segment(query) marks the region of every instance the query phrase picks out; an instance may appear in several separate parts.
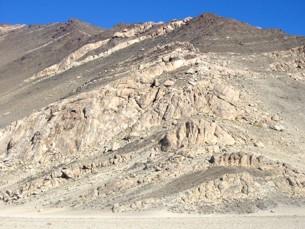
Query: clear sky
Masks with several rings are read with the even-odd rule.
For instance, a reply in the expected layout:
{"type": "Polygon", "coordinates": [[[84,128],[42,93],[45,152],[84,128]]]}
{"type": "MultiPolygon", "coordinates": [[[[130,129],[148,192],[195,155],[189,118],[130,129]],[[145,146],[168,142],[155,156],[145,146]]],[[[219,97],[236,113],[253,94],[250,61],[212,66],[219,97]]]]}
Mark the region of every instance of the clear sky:
{"type": "Polygon", "coordinates": [[[205,12],[211,12],[223,16],[234,18],[253,25],[265,28],[280,28],[291,34],[301,35],[305,35],[305,0],[0,0],[0,23],[10,23],[41,24],[54,22],[65,21],[71,18],[76,18],[97,25],[101,27],[108,28],[118,23],[131,23],[149,21],[166,21],[177,18],[183,18],[189,16],[195,16],[205,12]]]}

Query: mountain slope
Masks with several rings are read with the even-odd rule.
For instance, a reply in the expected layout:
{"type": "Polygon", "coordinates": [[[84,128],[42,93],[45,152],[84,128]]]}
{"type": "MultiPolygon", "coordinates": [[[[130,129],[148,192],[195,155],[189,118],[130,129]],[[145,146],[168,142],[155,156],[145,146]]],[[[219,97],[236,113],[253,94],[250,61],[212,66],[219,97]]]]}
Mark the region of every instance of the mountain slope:
{"type": "Polygon", "coordinates": [[[238,21],[217,16],[210,14],[203,14],[193,20],[170,35],[170,39],[181,41],[189,41],[204,52],[223,52],[246,53],[255,53],[268,52],[276,50],[284,50],[304,44],[305,40],[301,37],[296,37],[290,36],[279,30],[267,30],[245,24],[238,21]]]}
{"type": "Polygon", "coordinates": [[[0,134],[0,167],[1,171],[0,198],[4,206],[15,205],[42,207],[66,207],[120,211],[150,210],[163,208],[170,211],[195,213],[226,212],[251,212],[284,204],[291,205],[305,197],[304,150],[305,146],[304,101],[305,75],[304,38],[293,37],[276,30],[262,30],[243,23],[208,14],[196,18],[164,23],[147,23],[131,25],[121,25],[108,30],[101,30],[78,21],[35,27],[15,27],[0,34],[0,49],[8,53],[7,58],[3,55],[0,60],[0,134]]]}

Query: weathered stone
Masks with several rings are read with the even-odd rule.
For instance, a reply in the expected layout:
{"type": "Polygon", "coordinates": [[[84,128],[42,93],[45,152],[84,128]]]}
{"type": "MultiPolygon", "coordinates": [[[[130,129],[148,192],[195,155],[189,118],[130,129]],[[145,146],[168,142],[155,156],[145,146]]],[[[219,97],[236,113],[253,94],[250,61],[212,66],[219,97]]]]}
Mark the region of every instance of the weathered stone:
{"type": "Polygon", "coordinates": [[[175,83],[175,81],[171,80],[166,80],[163,84],[164,86],[169,87],[173,86],[175,83]]]}

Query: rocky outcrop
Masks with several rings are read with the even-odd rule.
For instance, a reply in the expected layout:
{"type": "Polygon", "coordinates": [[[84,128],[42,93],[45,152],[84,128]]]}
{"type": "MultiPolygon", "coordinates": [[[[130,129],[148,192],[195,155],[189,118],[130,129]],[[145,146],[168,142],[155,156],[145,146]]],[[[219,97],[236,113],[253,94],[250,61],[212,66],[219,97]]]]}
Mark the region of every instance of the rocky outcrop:
{"type": "MultiPolygon", "coordinates": [[[[181,67],[191,64],[193,60],[176,60],[165,62],[161,59],[153,65],[148,67],[131,73],[131,76],[114,82],[98,90],[83,94],[52,105],[39,112],[35,113],[27,118],[16,122],[9,126],[1,132],[0,137],[1,147],[1,157],[6,160],[33,160],[37,162],[41,160],[46,163],[50,160],[56,162],[57,158],[67,159],[72,155],[83,151],[92,145],[98,146],[102,146],[127,129],[136,125],[147,126],[142,121],[138,122],[146,108],[155,98],[161,89],[151,89],[149,84],[147,85],[142,81],[147,82],[154,81],[154,79],[164,73],[173,71],[181,67]],[[143,92],[152,90],[149,94],[143,92]],[[114,124],[123,122],[121,125],[114,124]],[[146,96],[151,93],[150,97],[146,96]]],[[[185,50],[187,55],[190,51],[185,50]]]]}
{"type": "Polygon", "coordinates": [[[264,164],[263,157],[261,156],[250,155],[243,153],[234,153],[228,154],[224,153],[226,154],[220,155],[216,156],[218,157],[212,156],[210,160],[211,164],[218,166],[234,166],[253,167],[259,167],[263,165],[264,164]]]}
{"type": "Polygon", "coordinates": [[[19,29],[25,27],[25,25],[18,25],[20,24],[12,25],[0,24],[0,35],[7,33],[11,31],[13,31],[17,29],[19,29]]]}
{"type": "Polygon", "coordinates": [[[25,82],[29,82],[36,81],[36,82],[47,77],[51,77],[55,75],[59,74],[72,68],[73,67],[80,65],[79,59],[84,56],[91,51],[97,49],[106,44],[109,40],[110,39],[108,39],[96,42],[87,44],[70,54],[66,57],[59,63],[51,66],[41,71],[29,78],[25,80],[25,82]]]}
{"type": "Polygon", "coordinates": [[[155,25],[159,25],[156,23],[150,22],[146,22],[148,23],[145,23],[137,25],[133,25],[132,28],[127,28],[113,34],[113,38],[128,38],[137,36],[142,34],[146,32],[150,29],[155,25]]]}
{"type": "Polygon", "coordinates": [[[169,131],[165,136],[160,142],[162,151],[174,150],[178,149],[182,147],[190,147],[194,145],[203,145],[207,144],[212,145],[216,144],[227,145],[233,145],[235,142],[234,138],[228,133],[215,123],[202,120],[193,120],[180,124],[176,129],[169,131]]]}
{"type": "Polygon", "coordinates": [[[127,40],[123,40],[122,42],[118,42],[115,46],[108,48],[108,50],[92,56],[93,55],[86,56],[86,58],[81,60],[79,59],[94,50],[111,43],[112,40],[110,39],[103,40],[92,43],[88,43],[79,49],[75,51],[66,57],[59,63],[42,70],[25,81],[30,82],[36,80],[44,79],[55,75],[60,74],[72,68],[86,63],[91,61],[111,55],[111,54],[127,47],[134,44],[153,37],[160,36],[170,32],[186,23],[189,19],[181,21],[174,21],[167,24],[162,25],[156,32],[152,32],[145,34],[148,31],[155,25],[161,26],[160,24],[152,23],[145,23],[136,25],[131,29],[124,29],[120,32],[114,33],[112,39],[121,38],[127,38],[127,40]]]}
{"type": "Polygon", "coordinates": [[[231,87],[225,86],[227,85],[216,84],[213,89],[212,93],[209,96],[208,101],[213,112],[225,119],[227,119],[231,120],[235,119],[239,113],[241,112],[236,109],[236,106],[239,100],[239,91],[231,87]]]}
{"type": "Polygon", "coordinates": [[[305,46],[299,46],[301,47],[293,48],[287,51],[275,52],[274,52],[268,55],[274,60],[270,65],[270,69],[273,71],[280,72],[285,72],[289,74],[292,78],[297,79],[304,80],[305,76],[305,46]]]}

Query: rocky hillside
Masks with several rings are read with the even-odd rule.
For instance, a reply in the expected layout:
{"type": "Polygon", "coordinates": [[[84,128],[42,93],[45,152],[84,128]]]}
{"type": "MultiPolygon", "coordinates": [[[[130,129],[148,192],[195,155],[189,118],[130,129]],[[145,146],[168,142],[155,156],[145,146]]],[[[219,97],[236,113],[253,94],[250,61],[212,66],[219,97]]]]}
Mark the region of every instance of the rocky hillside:
{"type": "Polygon", "coordinates": [[[148,22],[143,24],[119,25],[111,29],[104,30],[76,20],[40,26],[16,25],[0,25],[0,128],[0,200],[3,207],[20,205],[41,208],[58,207],[69,207],[79,209],[97,209],[118,212],[164,209],[169,211],[194,213],[231,212],[247,213],[274,207],[279,204],[292,205],[305,198],[305,140],[305,93],[305,38],[291,36],[279,30],[266,30],[233,20],[209,14],[205,14],[198,17],[161,23],[148,22]]]}

